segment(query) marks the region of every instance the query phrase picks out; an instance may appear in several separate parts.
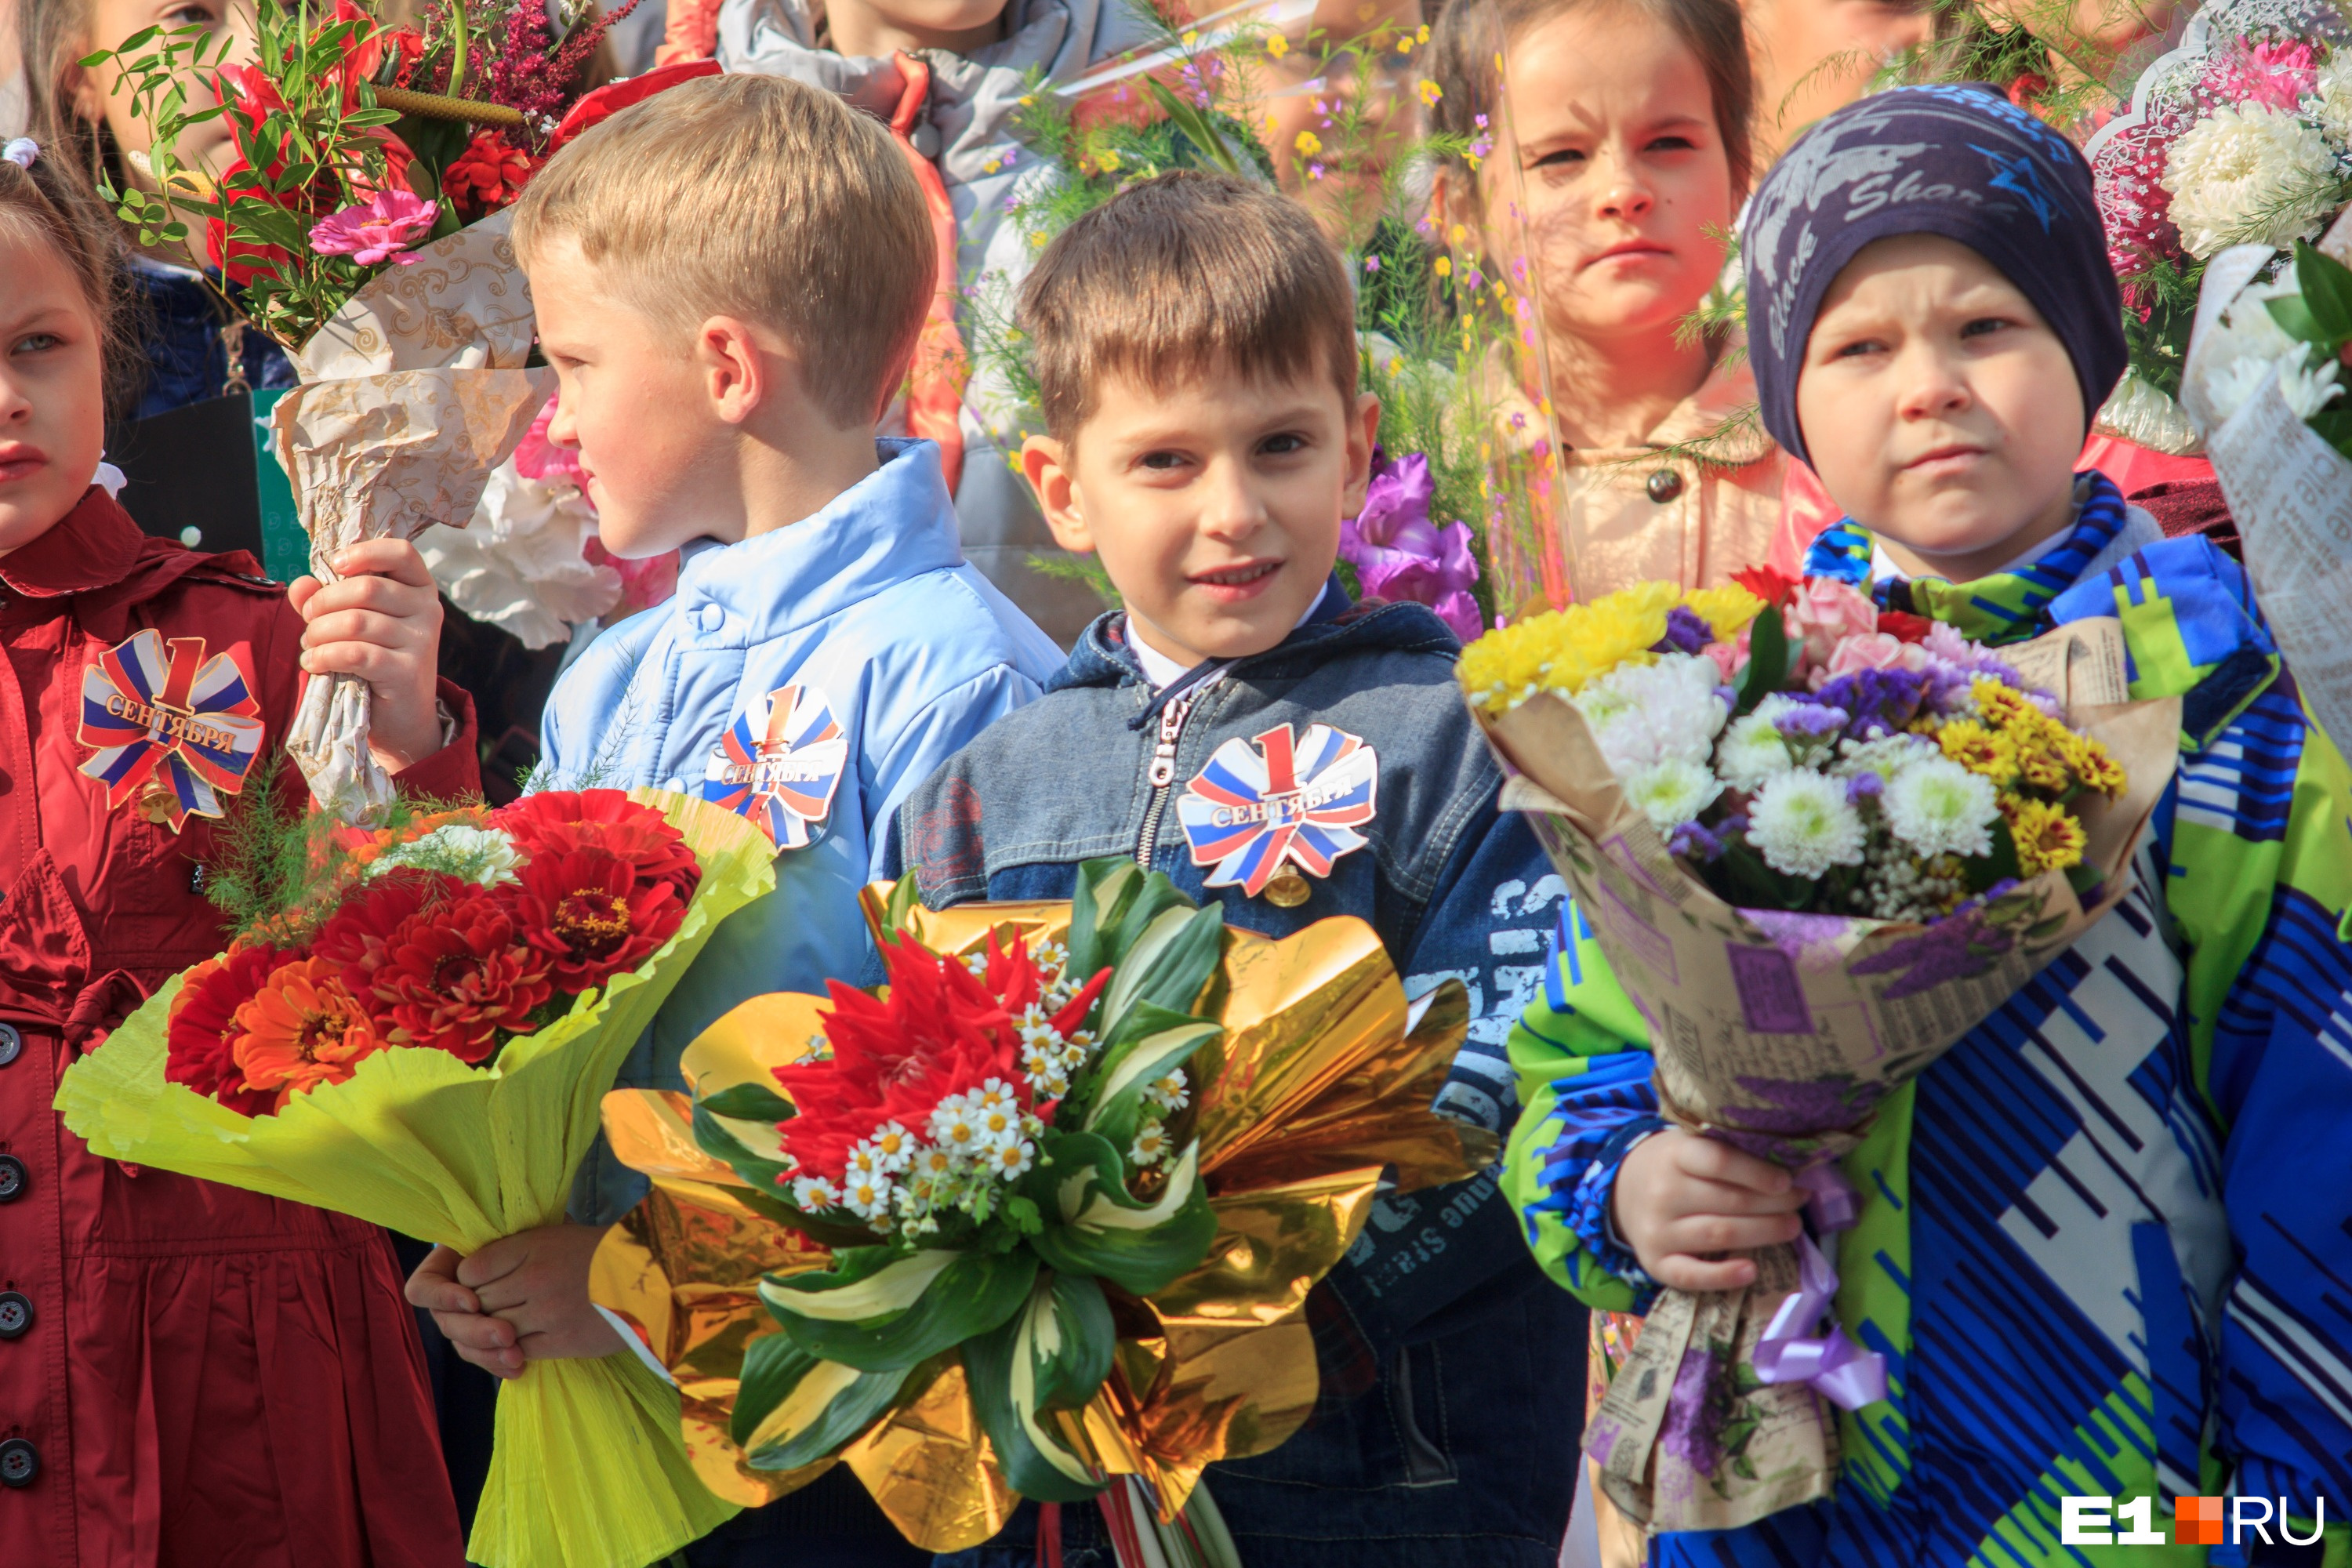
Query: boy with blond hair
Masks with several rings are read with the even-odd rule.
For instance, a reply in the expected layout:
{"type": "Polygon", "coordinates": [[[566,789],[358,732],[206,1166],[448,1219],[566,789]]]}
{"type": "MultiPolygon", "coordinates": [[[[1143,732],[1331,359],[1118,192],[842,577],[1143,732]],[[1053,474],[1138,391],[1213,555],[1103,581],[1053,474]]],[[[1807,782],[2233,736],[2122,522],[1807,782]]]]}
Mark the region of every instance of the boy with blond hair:
{"type": "MultiPolygon", "coordinates": [[[[930,443],[874,439],[874,421],[904,376],[934,282],[933,235],[920,190],[882,125],[823,91],[772,78],[709,78],[687,82],[621,111],[564,148],[536,178],[515,213],[515,245],[532,286],[541,347],[561,384],[551,439],[579,451],[604,547],[624,559],[683,551],[677,595],[601,636],[562,677],[545,716],[547,785],[656,786],[697,795],[757,821],[777,845],[777,889],[722,925],[621,1071],[622,1086],[678,1088],[682,1048],[716,1018],[755,994],[821,989],[864,968],[869,941],[856,895],[879,869],[884,822],[918,782],[995,719],[1034,698],[1060,659],[1053,644],[962,558],[952,509],[930,443]]],[[[599,1142],[574,1184],[573,1223],[518,1234],[461,1258],[436,1248],[409,1288],[470,1362],[511,1377],[531,1358],[610,1354],[625,1342],[586,1299],[586,1268],[600,1237],[645,1191],[599,1142]]],[[[844,1563],[886,1564],[905,1549],[853,1485],[823,1483],[799,1497],[794,1563],[824,1563],[829,1532],[844,1563]]],[[[720,1542],[698,1551],[697,1563],[735,1560],[720,1542]]]]}
{"type": "MultiPolygon", "coordinates": [[[[1304,206],[1224,177],[1172,174],[1138,184],[1070,226],[1043,255],[1021,301],[1049,433],[1026,442],[1024,468],[1061,544],[1100,558],[1127,608],[1094,621],[1045,698],[996,725],[914,792],[893,830],[925,903],[1069,898],[1082,861],[1129,855],[1244,928],[1279,938],[1341,914],[1370,923],[1415,997],[1451,975],[1465,980],[1481,1012],[1437,1109],[1499,1133],[1513,1113],[1502,1045],[1521,986],[1539,976],[1543,926],[1562,889],[1522,820],[1496,814],[1499,775],[1454,688],[1454,637],[1421,605],[1353,605],[1332,575],[1342,520],[1362,509],[1380,409],[1360,388],[1347,270],[1304,206]],[[1254,795],[1258,812],[1234,826],[1234,790],[1254,795]]],[[[1490,1176],[1381,1201],[1348,1258],[1308,1299],[1323,1390],[1309,1424],[1267,1455],[1210,1467],[1205,1479],[1245,1562],[1293,1568],[1552,1568],[1570,1510],[1582,1389],[1583,1310],[1545,1287],[1490,1176]]],[[[1025,1507],[998,1540],[951,1560],[955,1568],[1024,1568],[1036,1561],[1037,1510],[1025,1507]]],[[[1091,1511],[1067,1510],[1058,1535],[1070,1562],[1109,1558],[1091,1511]]]]}

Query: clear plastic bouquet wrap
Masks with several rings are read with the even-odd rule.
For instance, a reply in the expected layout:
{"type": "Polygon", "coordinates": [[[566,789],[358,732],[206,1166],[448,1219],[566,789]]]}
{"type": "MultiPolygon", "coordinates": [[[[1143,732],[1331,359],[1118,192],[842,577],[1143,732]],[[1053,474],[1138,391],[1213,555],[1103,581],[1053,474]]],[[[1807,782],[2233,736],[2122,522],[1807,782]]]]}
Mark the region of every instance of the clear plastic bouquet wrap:
{"type": "Polygon", "coordinates": [[[712,1490],[754,1505],[847,1463],[909,1541],[939,1552],[987,1541],[1024,1495],[1054,1505],[1099,1500],[1124,1564],[1231,1564],[1234,1552],[1200,1479],[1205,1466],[1277,1447],[1312,1411],[1318,1382],[1305,1298],[1354,1242],[1386,1171],[1405,1190],[1462,1179],[1493,1158],[1492,1139],[1429,1110],[1467,1027],[1467,995],[1454,980],[1412,1005],[1375,933],[1360,920],[1329,919],[1280,942],[1224,927],[1219,907],[1195,908],[1164,878],[1119,858],[1085,865],[1074,901],[920,910],[908,887],[868,893],[891,979],[886,992],[760,997],[724,1017],[685,1055],[693,1096],[616,1090],[604,1108],[614,1151],[654,1180],[654,1196],[604,1244],[592,1293],[633,1323],[680,1385],[686,1445],[712,1490]]]}
{"type": "MultiPolygon", "coordinates": [[[[1852,1223],[1853,1205],[1832,1163],[1855,1146],[1877,1103],[1926,1068],[2115,904],[2129,888],[2131,854],[2177,754],[2178,700],[2129,703],[2116,623],[2090,620],[1995,653],[1925,617],[1882,611],[1850,584],[1755,571],[1737,585],[1690,593],[1655,583],[1518,623],[1473,643],[1459,666],[1465,694],[1509,774],[1503,804],[1527,812],[1616,977],[1649,1025],[1661,1114],[1797,1172],[1822,1237],[1852,1223]]],[[[1831,1258],[1811,1237],[1759,1254],[1755,1285],[1706,1297],[1664,1291],[1585,1436],[1609,1495],[1629,1515],[1662,1531],[1729,1528],[1827,1493],[1836,1476],[1836,1430],[1821,1399],[1854,1408],[1885,1395],[1885,1367],[1823,1321],[1838,1285],[1831,1258]]]]}
{"type": "MultiPolygon", "coordinates": [[[[339,1212],[468,1252],[499,1237],[562,1219],[573,1170],[596,1133],[598,1105],[625,1057],[721,920],[772,887],[772,845],[740,816],[672,794],[606,791],[531,795],[503,809],[395,810],[392,826],[372,832],[273,817],[265,799],[241,822],[242,851],[224,873],[242,919],[226,952],[172,980],[61,1080],[56,1108],[95,1152],[339,1212]]],[[[669,1392],[625,1353],[599,1361],[538,1362],[499,1390],[496,1449],[468,1555],[491,1568],[639,1568],[703,1533],[734,1510],[703,1489],[677,1448],[669,1392]]]]}

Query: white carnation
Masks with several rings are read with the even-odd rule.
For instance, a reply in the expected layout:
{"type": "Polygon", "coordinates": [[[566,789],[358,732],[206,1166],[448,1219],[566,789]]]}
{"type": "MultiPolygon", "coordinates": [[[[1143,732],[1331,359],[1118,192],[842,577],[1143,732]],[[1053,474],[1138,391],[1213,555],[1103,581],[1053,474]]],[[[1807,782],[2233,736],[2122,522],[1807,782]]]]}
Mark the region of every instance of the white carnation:
{"type": "Polygon", "coordinates": [[[2202,260],[2232,244],[2259,243],[2283,247],[2297,237],[2310,237],[2336,205],[2343,184],[2336,155],[2318,130],[2291,112],[2256,104],[2222,106],[2182,133],[2169,147],[2162,184],[2174,197],[2169,212],[2190,255],[2202,260]]]}
{"type": "Polygon", "coordinates": [[[1992,847],[1990,828],[1999,813],[1996,789],[1990,781],[1949,760],[1939,757],[1916,762],[1889,782],[1882,797],[1883,811],[1895,836],[1924,858],[1946,854],[1971,857],[1989,854],[1992,847]]]}
{"type": "Polygon", "coordinates": [[[1706,765],[1673,758],[1637,772],[1622,781],[1626,798],[1637,809],[1642,811],[1661,832],[1668,832],[1692,820],[1720,795],[1724,785],[1706,765]]]}
{"type": "Polygon", "coordinates": [[[1844,782],[1810,770],[1792,770],[1766,780],[1750,805],[1748,837],[1769,865],[1786,874],[1816,879],[1834,866],[1862,864],[1866,833],[1862,816],[1847,800],[1844,782]]]}
{"type": "Polygon", "coordinates": [[[1768,779],[1792,769],[1795,765],[1789,748],[1778,732],[1774,721],[1779,714],[1796,703],[1776,692],[1764,698],[1756,709],[1731,724],[1723,738],[1717,758],[1717,768],[1731,788],[1744,792],[1754,791],[1768,779]]]}
{"type": "Polygon", "coordinates": [[[1649,665],[1623,666],[1591,683],[1576,698],[1612,772],[1622,778],[1670,759],[1703,764],[1729,711],[1720,691],[1721,673],[1711,658],[1669,652],[1649,665]]]}

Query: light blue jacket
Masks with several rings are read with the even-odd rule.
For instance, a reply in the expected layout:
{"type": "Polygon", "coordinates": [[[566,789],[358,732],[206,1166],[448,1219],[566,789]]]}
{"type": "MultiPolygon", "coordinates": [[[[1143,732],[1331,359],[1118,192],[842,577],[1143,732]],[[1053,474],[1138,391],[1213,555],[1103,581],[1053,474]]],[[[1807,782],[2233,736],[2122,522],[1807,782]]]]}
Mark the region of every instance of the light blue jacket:
{"type": "MultiPolygon", "coordinates": [[[[881,468],[810,518],[777,531],[695,554],[682,569],[674,598],[605,632],[561,679],[542,724],[550,788],[658,786],[713,797],[781,825],[781,844],[808,835],[806,845],[779,850],[776,889],[721,926],[623,1067],[618,1086],[680,1088],[679,1055],[709,1023],[751,996],[781,990],[822,993],[826,978],[857,979],[871,946],[856,893],[880,871],[887,820],[914,786],[997,718],[1038,696],[1062,653],[961,555],[954,513],[931,442],[881,440],[881,468]],[[730,731],[756,752],[771,693],[799,687],[796,756],[816,764],[783,770],[803,814],[779,813],[741,784],[743,758],[729,754],[730,731]],[[808,720],[821,699],[845,745],[826,747],[823,719],[808,720]]],[[[644,1194],[644,1180],[614,1163],[600,1140],[574,1182],[573,1217],[594,1224],[614,1221],[644,1194]]]]}

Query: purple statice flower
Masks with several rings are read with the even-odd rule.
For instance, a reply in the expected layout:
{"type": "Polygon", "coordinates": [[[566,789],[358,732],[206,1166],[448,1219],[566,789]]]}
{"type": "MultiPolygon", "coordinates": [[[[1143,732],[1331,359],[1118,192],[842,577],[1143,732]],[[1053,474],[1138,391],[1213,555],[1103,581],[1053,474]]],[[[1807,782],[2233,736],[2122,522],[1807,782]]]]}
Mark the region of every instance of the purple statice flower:
{"type": "Polygon", "coordinates": [[[1850,713],[1848,738],[1873,739],[1898,731],[1916,715],[1928,679],[1924,673],[1902,669],[1870,668],[1826,680],[1815,696],[1822,702],[1850,713]]]}
{"type": "Polygon", "coordinates": [[[1874,799],[1883,794],[1885,786],[1884,780],[1875,773],[1866,772],[1850,778],[1847,787],[1848,803],[1858,805],[1864,800],[1874,799]]]}
{"type": "Polygon", "coordinates": [[[1685,606],[1676,605],[1669,609],[1665,634],[1651,651],[1697,654],[1715,639],[1712,629],[1704,619],[1685,606]]]}
{"type": "Polygon", "coordinates": [[[1676,1373],[1659,1436],[1660,1447],[1700,1475],[1714,1476],[1722,1460],[1718,1434],[1727,1415],[1717,1358],[1699,1345],[1687,1346],[1676,1373]]]}
{"type": "Polygon", "coordinates": [[[1670,837],[1669,847],[1673,853],[1686,859],[1710,864],[1722,857],[1725,847],[1720,837],[1694,819],[1676,826],[1670,837]]]}
{"type": "Polygon", "coordinates": [[[1839,735],[1849,722],[1850,715],[1845,709],[1817,701],[1808,701],[1799,698],[1780,711],[1773,721],[1774,728],[1786,739],[1797,742],[1818,742],[1839,735]]]}
{"type": "Polygon", "coordinates": [[[1439,530],[1429,518],[1434,488],[1426,456],[1412,453],[1393,461],[1377,451],[1363,510],[1341,525],[1339,553],[1356,567],[1366,599],[1416,602],[1430,606],[1466,643],[1483,630],[1475,602],[1469,590],[1479,575],[1467,524],[1457,521],[1439,530]]]}

